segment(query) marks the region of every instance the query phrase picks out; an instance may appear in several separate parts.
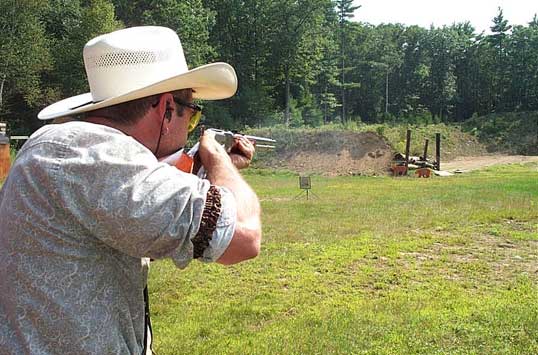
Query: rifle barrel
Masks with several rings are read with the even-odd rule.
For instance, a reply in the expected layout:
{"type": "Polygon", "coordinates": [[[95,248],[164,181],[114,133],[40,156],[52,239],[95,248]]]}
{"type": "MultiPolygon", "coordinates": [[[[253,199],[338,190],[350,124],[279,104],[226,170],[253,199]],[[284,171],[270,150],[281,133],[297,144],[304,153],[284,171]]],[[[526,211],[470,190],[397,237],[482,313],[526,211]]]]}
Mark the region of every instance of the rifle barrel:
{"type": "Polygon", "coordinates": [[[229,139],[232,137],[236,138],[243,137],[247,138],[249,140],[257,142],[272,143],[276,143],[276,140],[264,137],[254,136],[250,135],[246,135],[239,133],[233,133],[235,132],[221,130],[221,129],[210,128],[206,130],[213,132],[217,137],[224,137],[222,138],[231,137],[227,139],[229,139]]]}
{"type": "MultiPolygon", "coordinates": [[[[276,143],[276,140],[268,138],[255,136],[246,135],[241,135],[243,136],[246,138],[250,140],[253,140],[257,142],[263,142],[272,143],[276,143]]],[[[242,134],[237,134],[237,136],[242,136],[240,135],[242,134]]]]}

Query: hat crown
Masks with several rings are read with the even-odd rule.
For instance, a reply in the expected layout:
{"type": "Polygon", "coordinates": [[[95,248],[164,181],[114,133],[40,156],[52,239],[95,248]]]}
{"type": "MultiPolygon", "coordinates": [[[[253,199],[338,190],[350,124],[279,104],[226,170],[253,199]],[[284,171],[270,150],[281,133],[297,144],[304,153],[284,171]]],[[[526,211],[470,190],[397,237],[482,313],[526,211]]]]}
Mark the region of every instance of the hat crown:
{"type": "Polygon", "coordinates": [[[164,27],[144,26],[120,30],[94,38],[87,43],[83,52],[85,67],[93,101],[97,102],[128,93],[153,84],[174,76],[186,73],[188,69],[180,40],[176,33],[170,29],[164,27]]]}
{"type": "Polygon", "coordinates": [[[70,97],[51,104],[38,113],[38,118],[45,120],[87,112],[157,94],[190,88],[193,90],[193,98],[209,100],[217,100],[230,97],[237,91],[237,77],[234,68],[226,63],[219,62],[208,64],[189,70],[187,66],[179,38],[175,32],[165,27],[145,26],[124,29],[97,37],[89,41],[84,48],[84,63],[91,92],[70,97]]]}

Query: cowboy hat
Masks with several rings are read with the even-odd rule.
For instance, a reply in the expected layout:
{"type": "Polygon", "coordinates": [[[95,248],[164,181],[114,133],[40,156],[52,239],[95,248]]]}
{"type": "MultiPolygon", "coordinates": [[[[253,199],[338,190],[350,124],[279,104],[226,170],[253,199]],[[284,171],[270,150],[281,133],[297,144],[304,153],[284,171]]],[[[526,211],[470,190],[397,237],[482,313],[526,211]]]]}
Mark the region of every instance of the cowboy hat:
{"type": "Polygon", "coordinates": [[[225,63],[214,63],[201,66],[191,70],[188,69],[180,41],[176,33],[169,28],[152,26],[143,26],[120,30],[94,38],[85,45],[83,53],[84,61],[90,92],[65,99],[48,106],[38,114],[38,119],[47,120],[82,113],[157,94],[188,88],[193,88],[193,98],[215,100],[231,97],[237,90],[237,78],[233,67],[225,63]]]}

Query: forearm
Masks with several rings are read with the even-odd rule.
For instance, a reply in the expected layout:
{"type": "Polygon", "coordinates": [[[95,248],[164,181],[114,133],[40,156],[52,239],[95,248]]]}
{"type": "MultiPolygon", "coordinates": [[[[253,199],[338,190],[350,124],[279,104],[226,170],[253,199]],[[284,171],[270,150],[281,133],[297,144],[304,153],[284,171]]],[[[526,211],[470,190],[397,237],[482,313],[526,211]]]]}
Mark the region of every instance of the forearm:
{"type": "Polygon", "coordinates": [[[233,194],[237,202],[237,222],[244,224],[250,228],[259,228],[260,222],[259,223],[260,209],[259,202],[257,196],[230,161],[223,159],[211,165],[207,171],[207,178],[212,184],[228,188],[233,194]]]}
{"type": "Polygon", "coordinates": [[[227,265],[234,264],[254,257],[258,255],[260,250],[261,238],[260,206],[256,194],[244,180],[230,161],[221,161],[212,165],[208,172],[208,179],[212,184],[225,187],[229,189],[235,197],[237,208],[237,217],[233,239],[224,253],[218,260],[219,263],[227,265]]]}
{"type": "Polygon", "coordinates": [[[236,203],[236,208],[237,214],[233,237],[225,251],[217,261],[222,264],[232,264],[255,257],[259,254],[261,241],[260,205],[257,197],[255,193],[245,181],[234,166],[230,157],[221,145],[217,143],[211,135],[203,135],[200,141],[200,156],[202,164],[206,170],[208,179],[211,184],[227,188],[234,196],[236,203]]]}

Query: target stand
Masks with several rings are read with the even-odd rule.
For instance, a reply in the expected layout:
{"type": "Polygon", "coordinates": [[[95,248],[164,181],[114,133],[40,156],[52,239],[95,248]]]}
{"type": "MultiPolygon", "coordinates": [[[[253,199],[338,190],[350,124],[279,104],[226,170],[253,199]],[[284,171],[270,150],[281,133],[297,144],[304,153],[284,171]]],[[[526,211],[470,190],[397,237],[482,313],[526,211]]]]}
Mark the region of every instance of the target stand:
{"type": "Polygon", "coordinates": [[[319,197],[312,192],[311,189],[311,178],[308,176],[299,176],[299,187],[302,191],[293,199],[296,199],[302,196],[306,193],[306,199],[309,200],[309,196],[310,194],[315,197],[319,199],[319,197]]]}

